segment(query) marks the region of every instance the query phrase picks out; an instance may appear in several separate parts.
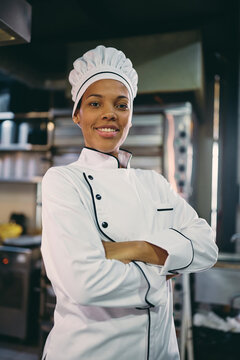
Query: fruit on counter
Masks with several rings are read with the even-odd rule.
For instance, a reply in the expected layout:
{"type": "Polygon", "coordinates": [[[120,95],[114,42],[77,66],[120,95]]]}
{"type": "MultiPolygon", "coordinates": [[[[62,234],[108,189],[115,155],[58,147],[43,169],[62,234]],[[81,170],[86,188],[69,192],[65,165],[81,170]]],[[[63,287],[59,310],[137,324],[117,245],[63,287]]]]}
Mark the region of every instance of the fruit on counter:
{"type": "Polygon", "coordinates": [[[7,238],[12,238],[20,236],[22,233],[23,229],[21,225],[14,223],[3,223],[5,224],[0,224],[0,243],[1,243],[7,238]]]}

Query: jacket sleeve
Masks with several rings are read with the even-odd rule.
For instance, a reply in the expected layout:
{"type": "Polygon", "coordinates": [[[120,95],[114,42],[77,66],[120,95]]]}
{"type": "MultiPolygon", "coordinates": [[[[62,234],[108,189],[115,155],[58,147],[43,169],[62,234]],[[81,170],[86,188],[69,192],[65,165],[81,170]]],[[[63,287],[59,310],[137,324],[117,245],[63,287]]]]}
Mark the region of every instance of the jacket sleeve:
{"type": "Polygon", "coordinates": [[[196,272],[208,269],[216,263],[218,254],[218,249],[215,243],[214,235],[212,229],[204,219],[199,218],[195,210],[178,194],[174,191],[168,181],[158,174],[158,185],[167,195],[169,203],[173,206],[173,210],[172,214],[173,218],[171,228],[164,229],[158,233],[154,232],[150,235],[149,242],[165,249],[169,254],[160,274],[165,275],[171,273],[187,273],[196,272]]]}
{"type": "Polygon", "coordinates": [[[75,304],[110,307],[148,307],[162,304],[166,298],[166,286],[160,277],[143,264],[143,268],[136,263],[125,264],[119,261],[106,259],[101,239],[94,222],[85,208],[78,191],[65,175],[56,168],[50,168],[44,176],[42,184],[42,218],[43,226],[41,250],[47,274],[54,287],[63,293],[75,304]]]}

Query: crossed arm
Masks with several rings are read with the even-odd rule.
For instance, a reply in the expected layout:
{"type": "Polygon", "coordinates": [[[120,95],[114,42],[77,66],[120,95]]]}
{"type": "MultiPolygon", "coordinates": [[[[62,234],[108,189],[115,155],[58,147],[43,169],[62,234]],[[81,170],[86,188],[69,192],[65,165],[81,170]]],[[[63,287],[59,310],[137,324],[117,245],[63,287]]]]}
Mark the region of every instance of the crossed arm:
{"type": "MultiPolygon", "coordinates": [[[[131,241],[116,243],[118,242],[110,242],[102,241],[105,250],[106,258],[109,259],[113,259],[118,260],[126,264],[132,261],[141,261],[147,263],[159,265],[164,265],[168,255],[167,251],[162,248],[149,243],[145,241],[131,241]]],[[[167,275],[167,280],[175,276],[177,275],[167,275]]]]}
{"type": "Polygon", "coordinates": [[[157,246],[151,244],[145,241],[137,241],[115,242],[110,242],[102,241],[105,250],[106,258],[111,259],[115,259],[120,261],[124,263],[128,263],[132,261],[141,261],[147,263],[155,264],[160,265],[164,265],[168,255],[167,251],[157,246]]]}

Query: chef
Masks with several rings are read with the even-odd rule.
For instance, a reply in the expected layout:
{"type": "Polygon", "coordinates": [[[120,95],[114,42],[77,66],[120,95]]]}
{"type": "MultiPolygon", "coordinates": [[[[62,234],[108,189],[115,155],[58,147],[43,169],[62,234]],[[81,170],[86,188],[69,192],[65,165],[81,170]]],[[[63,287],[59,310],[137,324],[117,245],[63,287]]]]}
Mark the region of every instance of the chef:
{"type": "Polygon", "coordinates": [[[173,320],[171,277],[178,274],[195,272],[210,268],[217,260],[217,250],[211,229],[205,220],[201,219],[190,205],[175,192],[163,176],[152,170],[130,169],[131,153],[120,148],[127,136],[132,123],[133,100],[136,95],[138,76],[131,63],[120,50],[98,46],[75,61],[69,79],[72,86],[73,110],[73,121],[82,129],[85,145],[78,160],[66,166],[51,167],[44,176],[42,184],[42,212],[43,228],[41,248],[46,271],[54,289],[57,299],[54,317],[54,326],[47,339],[42,359],[55,360],[179,360],[179,355],[173,320]]]}

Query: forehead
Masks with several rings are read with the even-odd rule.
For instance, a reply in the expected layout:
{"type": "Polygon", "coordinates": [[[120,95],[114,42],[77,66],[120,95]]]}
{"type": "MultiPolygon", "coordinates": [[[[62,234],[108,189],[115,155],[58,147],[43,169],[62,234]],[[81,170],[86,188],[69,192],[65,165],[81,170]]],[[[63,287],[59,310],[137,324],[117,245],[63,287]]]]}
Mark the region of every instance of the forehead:
{"type": "Polygon", "coordinates": [[[130,99],[129,95],[128,90],[124,84],[117,80],[109,79],[102,79],[93,83],[88,87],[83,96],[84,97],[89,96],[92,94],[96,94],[104,96],[111,95],[121,96],[125,96],[130,99]]]}

